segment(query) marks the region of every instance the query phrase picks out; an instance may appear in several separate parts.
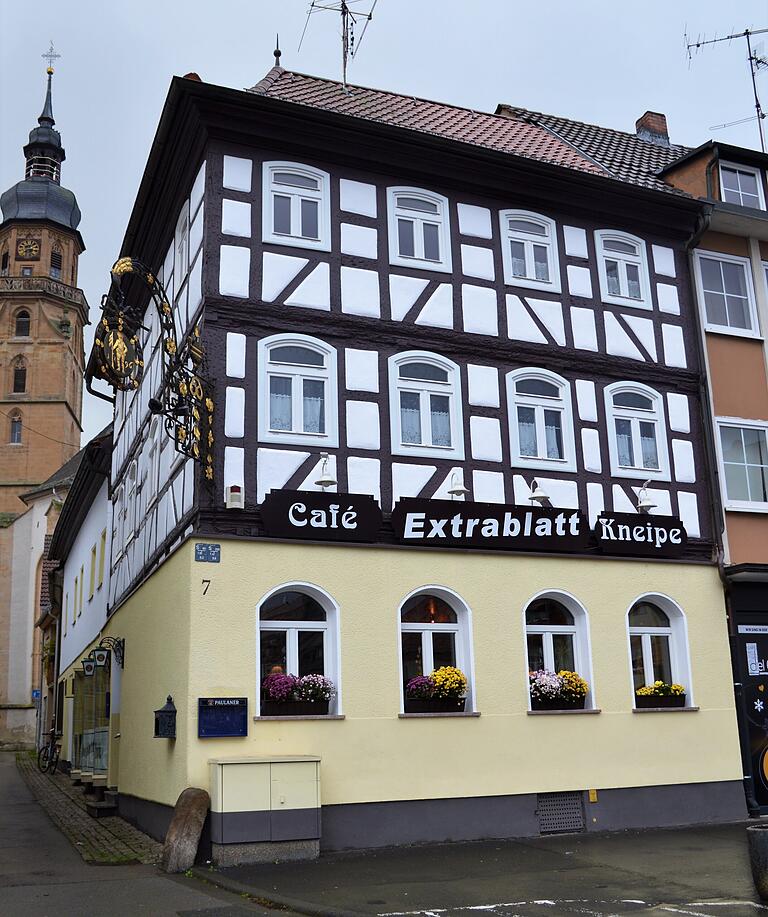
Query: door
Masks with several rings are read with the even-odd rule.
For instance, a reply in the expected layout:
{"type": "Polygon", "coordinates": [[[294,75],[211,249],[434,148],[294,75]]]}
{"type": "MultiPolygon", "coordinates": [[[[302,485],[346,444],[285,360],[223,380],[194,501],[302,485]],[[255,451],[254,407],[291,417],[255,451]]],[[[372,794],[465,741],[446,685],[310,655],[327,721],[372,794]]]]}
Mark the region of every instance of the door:
{"type": "MultiPolygon", "coordinates": [[[[768,814],[768,612],[761,614],[739,614],[735,615],[736,633],[733,643],[734,649],[734,662],[737,690],[737,709],[743,758],[746,766],[745,772],[751,774],[751,788],[754,801],[760,809],[760,814],[768,814]]],[[[752,801],[748,799],[748,803],[752,808],[752,801]]],[[[748,797],[750,787],[746,786],[748,797]]]]}

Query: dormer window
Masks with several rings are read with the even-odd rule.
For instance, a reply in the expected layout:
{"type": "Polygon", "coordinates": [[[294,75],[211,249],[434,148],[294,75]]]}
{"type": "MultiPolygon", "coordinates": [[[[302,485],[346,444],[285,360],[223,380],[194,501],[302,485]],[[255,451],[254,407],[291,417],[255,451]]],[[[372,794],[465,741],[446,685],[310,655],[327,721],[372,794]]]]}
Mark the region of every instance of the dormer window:
{"type": "Polygon", "coordinates": [[[721,199],[725,202],[755,209],[765,209],[765,203],[762,182],[762,176],[760,170],[752,167],[720,162],[721,199]]]}
{"type": "Polygon", "coordinates": [[[526,211],[503,211],[500,215],[503,244],[503,254],[505,281],[508,285],[520,286],[557,292],[561,291],[555,222],[546,217],[526,211]]]}
{"type": "Polygon", "coordinates": [[[449,241],[448,201],[445,197],[431,192],[410,188],[388,188],[390,263],[399,265],[447,272],[451,270],[451,259],[449,241]]]}
{"type": "Polygon", "coordinates": [[[263,241],[299,247],[330,250],[330,178],[328,173],[300,164],[285,162],[267,162],[264,167],[263,241]]]}
{"type": "Polygon", "coordinates": [[[629,234],[606,230],[599,230],[595,232],[598,261],[598,266],[602,299],[609,303],[646,309],[652,309],[645,244],[642,240],[629,234]]]}

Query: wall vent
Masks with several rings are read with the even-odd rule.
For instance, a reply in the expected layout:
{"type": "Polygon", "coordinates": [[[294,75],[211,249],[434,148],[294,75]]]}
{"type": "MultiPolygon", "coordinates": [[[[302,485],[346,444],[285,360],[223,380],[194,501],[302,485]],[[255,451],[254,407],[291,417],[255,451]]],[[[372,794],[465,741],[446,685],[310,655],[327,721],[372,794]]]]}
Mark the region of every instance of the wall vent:
{"type": "Polygon", "coordinates": [[[578,792],[537,793],[537,812],[539,823],[539,829],[541,834],[584,831],[585,827],[582,793],[578,792]]]}

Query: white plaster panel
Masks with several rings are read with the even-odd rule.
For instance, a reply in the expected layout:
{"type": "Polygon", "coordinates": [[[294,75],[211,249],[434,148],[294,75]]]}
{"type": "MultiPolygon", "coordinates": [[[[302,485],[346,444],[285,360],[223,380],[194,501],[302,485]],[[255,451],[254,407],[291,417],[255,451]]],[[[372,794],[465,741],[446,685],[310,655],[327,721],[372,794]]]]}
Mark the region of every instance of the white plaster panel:
{"type": "Polygon", "coordinates": [[[653,244],[652,251],[655,273],[674,278],[676,275],[674,251],[670,248],[653,244]]]}
{"type": "Polygon", "coordinates": [[[251,205],[245,202],[222,199],[222,234],[247,238],[251,237],[251,205]]]}
{"type": "Polygon", "coordinates": [[[588,515],[590,527],[594,527],[598,516],[604,511],[604,499],[603,486],[598,483],[587,483],[586,487],[587,491],[587,497],[588,515]]]}
{"type": "Polygon", "coordinates": [[[189,318],[192,317],[202,301],[202,267],[203,259],[201,254],[197,258],[191,271],[188,283],[188,304],[187,309],[189,318]]]}
{"type": "Polygon", "coordinates": [[[266,494],[272,489],[282,488],[288,480],[308,457],[311,453],[296,451],[259,448],[257,452],[257,501],[262,502],[266,494]]]}
{"type": "Polygon", "coordinates": [[[597,352],[598,348],[594,310],[587,308],[575,307],[571,307],[570,311],[572,332],[574,341],[574,347],[581,349],[597,352]]]}
{"type": "Polygon", "coordinates": [[[253,160],[225,155],[223,158],[223,187],[232,190],[247,192],[251,192],[253,160]]]}
{"type": "Polygon", "coordinates": [[[374,402],[352,401],[346,401],[347,447],[354,448],[378,450],[380,446],[380,434],[379,411],[378,405],[374,402]]]}
{"type": "Polygon", "coordinates": [[[204,223],[204,208],[201,207],[199,211],[190,226],[189,235],[189,246],[190,260],[194,260],[196,254],[202,243],[204,223]]]}
{"type": "Polygon", "coordinates": [[[514,504],[519,505],[524,505],[533,506],[530,501],[531,489],[526,482],[523,476],[519,474],[513,474],[513,484],[514,504]]]}
{"type": "Polygon", "coordinates": [[[448,493],[454,484],[466,485],[464,478],[464,469],[460,466],[454,466],[445,476],[442,481],[433,494],[432,499],[438,499],[462,501],[466,499],[466,494],[455,495],[448,493]]]}
{"type": "Polygon", "coordinates": [[[690,441],[678,439],[672,439],[672,448],[675,472],[675,477],[678,482],[689,483],[694,483],[696,480],[696,476],[693,447],[690,441]]]}
{"type": "Polygon", "coordinates": [[[638,338],[643,346],[648,352],[655,362],[657,359],[657,354],[653,320],[634,315],[626,314],[622,314],[621,318],[627,322],[638,338]]]}
{"type": "Polygon", "coordinates": [[[350,493],[372,495],[380,504],[380,459],[357,457],[348,457],[347,465],[348,489],[350,493]]]}
{"type": "Polygon", "coordinates": [[[479,406],[500,407],[498,368],[471,364],[467,364],[468,380],[468,396],[469,404],[479,406]]]}
{"type": "Polygon", "coordinates": [[[662,333],[665,361],[668,366],[685,368],[687,365],[683,332],[680,326],[666,324],[662,324],[662,333]]]}
{"type": "Polygon", "coordinates": [[[690,433],[690,420],[688,402],[688,398],[686,395],[677,393],[667,393],[668,414],[670,429],[676,432],[686,433],[690,433]]]}
{"type": "Polygon", "coordinates": [[[205,186],[206,167],[206,163],[203,162],[194,181],[190,194],[190,213],[194,215],[203,198],[205,186]]]}
{"type": "Polygon", "coordinates": [[[587,236],[586,231],[579,227],[567,226],[563,226],[564,239],[565,243],[565,251],[568,256],[582,258],[586,259],[588,257],[587,236]]]}
{"type": "Polygon", "coordinates": [[[348,390],[372,392],[379,392],[378,352],[348,348],[345,351],[345,372],[346,386],[348,390]]]}
{"type": "Polygon", "coordinates": [[[569,291],[571,295],[588,298],[592,298],[592,287],[591,274],[589,268],[573,265],[567,265],[567,274],[569,291]]]}
{"type": "Polygon", "coordinates": [[[224,479],[223,484],[224,488],[234,485],[244,487],[244,449],[239,447],[226,446],[224,452],[224,479]]]}
{"type": "Polygon", "coordinates": [[[410,309],[428,284],[428,280],[421,278],[410,277],[402,275],[392,274],[389,278],[391,315],[392,320],[401,321],[410,309]]]}
{"type": "Polygon", "coordinates": [[[462,284],[462,303],[464,332],[498,336],[498,309],[496,293],[494,289],[462,284]]]}
{"type": "Polygon", "coordinates": [[[700,526],[697,497],[695,493],[685,492],[678,492],[678,496],[679,515],[689,537],[694,538],[700,537],[700,526]]]}
{"type": "Polygon", "coordinates": [[[601,473],[602,467],[600,449],[600,440],[598,430],[591,428],[584,428],[581,433],[583,460],[585,470],[596,473],[601,473]]]}
{"type": "Polygon", "coordinates": [[[342,223],[341,228],[341,252],[348,254],[373,259],[377,258],[377,230],[373,228],[342,223]]]}
{"type": "Polygon", "coordinates": [[[471,499],[476,502],[483,502],[501,504],[505,503],[504,475],[500,472],[480,471],[476,470],[472,472],[472,490],[471,499]]]}
{"type": "Polygon", "coordinates": [[[606,341],[606,349],[608,353],[615,355],[622,356],[642,361],[644,361],[642,354],[623,329],[614,315],[609,312],[604,312],[604,318],[606,341]]]}
{"type": "Polygon", "coordinates": [[[439,285],[435,291],[429,298],[415,320],[415,324],[452,329],[454,321],[453,302],[453,289],[451,284],[445,283],[439,285]]]}
{"type": "Polygon", "coordinates": [[[551,478],[544,478],[537,475],[536,480],[540,487],[548,496],[553,507],[567,509],[578,509],[578,483],[574,481],[551,478]]]}
{"type": "Polygon", "coordinates": [[[320,262],[284,302],[288,305],[330,311],[329,266],[327,262],[320,262]]]}
{"type": "Polygon", "coordinates": [[[392,472],[393,504],[400,498],[409,496],[414,497],[419,495],[436,470],[436,466],[426,465],[418,465],[399,463],[392,463],[392,472]]]}
{"type": "MultiPolygon", "coordinates": [[[[325,490],[326,492],[333,493],[338,492],[338,483],[324,488],[316,483],[323,472],[323,466],[324,460],[319,457],[305,478],[298,486],[297,490],[316,492],[325,490]]],[[[330,474],[333,478],[338,478],[337,469],[336,455],[332,452],[328,457],[325,471],[330,474]]]]}
{"type": "Polygon", "coordinates": [[[536,315],[552,336],[559,345],[564,346],[566,342],[565,335],[562,307],[560,303],[546,300],[540,300],[528,298],[528,305],[534,311],[536,315]]]}
{"type": "Polygon", "coordinates": [[[677,287],[671,284],[659,283],[656,286],[659,310],[666,313],[680,315],[680,308],[677,287]]]}
{"type": "Polygon", "coordinates": [[[342,311],[348,314],[376,317],[380,317],[379,277],[378,272],[348,267],[341,267],[341,289],[342,311]]]}
{"type": "Polygon", "coordinates": [[[506,298],[508,335],[510,339],[530,342],[547,344],[548,340],[538,327],[526,309],[519,297],[512,294],[507,294],[506,298]]]}
{"type": "Polygon", "coordinates": [[[222,245],[220,249],[220,262],[219,291],[221,295],[248,298],[249,294],[250,264],[250,251],[247,247],[222,245]]]}
{"type": "Polygon", "coordinates": [[[467,276],[475,277],[488,280],[494,280],[495,276],[493,257],[493,249],[462,244],[461,249],[462,267],[463,273],[467,276]]]}
{"type": "Polygon", "coordinates": [[[232,378],[245,378],[246,355],[246,337],[244,334],[229,332],[226,336],[226,375],[232,378]]]}
{"type": "Polygon", "coordinates": [[[594,382],[587,380],[577,379],[575,383],[577,403],[579,416],[581,420],[589,422],[597,422],[598,418],[594,382]]]}
{"type": "Polygon", "coordinates": [[[458,203],[457,208],[460,234],[487,239],[492,239],[491,218],[490,209],[473,205],[458,203]]]}
{"type": "Polygon", "coordinates": [[[498,418],[476,417],[470,417],[470,433],[472,453],[472,457],[477,460],[493,461],[498,462],[502,461],[502,449],[500,424],[498,418]]]}
{"type": "Polygon", "coordinates": [[[376,186],[371,184],[345,179],[340,179],[340,208],[345,211],[375,218],[377,211],[376,186]]]}
{"type": "Polygon", "coordinates": [[[636,504],[626,493],[622,486],[616,484],[612,485],[613,511],[617,513],[637,513],[637,508],[636,504]]]}
{"type": "Polygon", "coordinates": [[[225,436],[231,438],[240,438],[244,436],[245,398],[245,390],[239,387],[227,386],[226,391],[225,430],[225,436]]]}
{"type": "Polygon", "coordinates": [[[273,302],[282,291],[295,277],[307,263],[309,259],[265,252],[263,258],[262,300],[266,302],[273,302]]]}

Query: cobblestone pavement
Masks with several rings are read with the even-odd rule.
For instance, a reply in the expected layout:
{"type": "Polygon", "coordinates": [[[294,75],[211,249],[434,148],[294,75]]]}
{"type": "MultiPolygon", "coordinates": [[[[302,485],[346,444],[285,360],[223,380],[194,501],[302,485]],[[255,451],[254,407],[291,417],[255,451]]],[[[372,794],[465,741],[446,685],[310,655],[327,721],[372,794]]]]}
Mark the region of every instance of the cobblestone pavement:
{"type": "Polygon", "coordinates": [[[73,786],[69,777],[59,773],[52,777],[39,771],[35,759],[26,752],[16,754],[16,763],[22,777],[37,800],[57,827],[63,832],[86,862],[96,864],[140,863],[154,865],[159,863],[162,845],[129,824],[117,815],[96,819],[87,814],[83,789],[73,786]]]}

